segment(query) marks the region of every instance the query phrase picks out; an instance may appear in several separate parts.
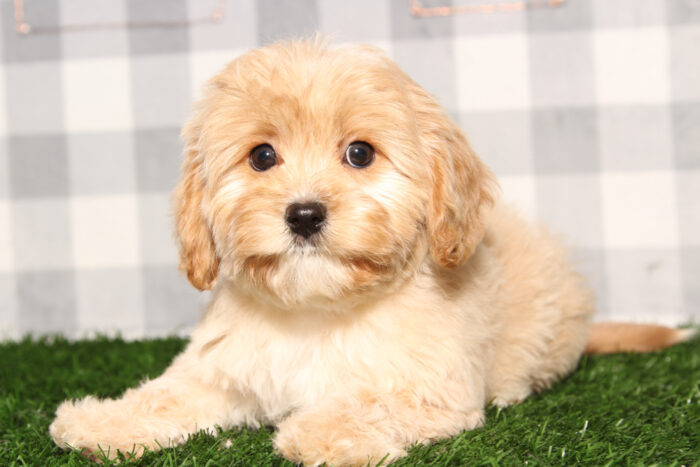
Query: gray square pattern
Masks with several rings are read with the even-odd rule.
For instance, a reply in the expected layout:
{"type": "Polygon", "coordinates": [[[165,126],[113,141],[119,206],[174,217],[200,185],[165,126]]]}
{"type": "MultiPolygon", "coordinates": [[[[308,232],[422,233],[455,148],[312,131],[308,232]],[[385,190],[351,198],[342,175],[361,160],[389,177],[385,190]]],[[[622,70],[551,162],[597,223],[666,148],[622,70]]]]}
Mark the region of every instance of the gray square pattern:
{"type": "Polygon", "coordinates": [[[428,40],[405,40],[397,41],[393,46],[393,57],[397,62],[415,81],[426,89],[430,89],[441,104],[448,110],[455,110],[457,99],[455,83],[455,76],[453,46],[452,41],[441,38],[428,40]]]}
{"type": "Polygon", "coordinates": [[[687,51],[696,48],[700,41],[700,22],[675,28],[669,32],[670,57],[670,61],[672,84],[672,94],[675,100],[692,100],[696,102],[700,100],[700,84],[700,53],[687,53],[687,51]]]}
{"type": "Polygon", "coordinates": [[[132,103],[134,125],[138,128],[156,128],[164,126],[182,126],[190,109],[191,102],[188,60],[187,54],[163,54],[158,56],[134,57],[131,62],[132,103]]]}
{"type": "Polygon", "coordinates": [[[568,0],[565,5],[558,7],[549,9],[541,8],[535,8],[529,11],[528,20],[528,27],[530,31],[539,32],[561,30],[590,30],[592,24],[593,12],[593,6],[591,0],[568,0]]]}
{"type": "MultiPolygon", "coordinates": [[[[16,34],[13,21],[14,15],[13,2],[5,0],[0,3],[0,9],[3,19],[2,36],[5,62],[24,62],[58,60],[61,55],[60,41],[53,35],[31,35],[23,36],[16,34]]],[[[39,2],[25,2],[25,21],[36,26],[56,26],[59,22],[59,0],[43,0],[39,2]]]]}
{"type": "Polygon", "coordinates": [[[598,150],[599,143],[598,122],[595,108],[565,108],[559,109],[536,110],[533,114],[533,137],[535,165],[537,172],[545,174],[558,173],[583,173],[596,171],[599,167],[598,150]]]}
{"type": "Polygon", "coordinates": [[[693,247],[691,248],[685,248],[681,259],[682,263],[683,289],[683,298],[686,303],[696,303],[700,302],[700,289],[698,285],[700,282],[700,247],[693,247]]]}
{"type": "Polygon", "coordinates": [[[68,148],[70,188],[74,195],[123,194],[133,193],[136,189],[136,172],[134,136],[132,132],[119,132],[113,131],[105,133],[77,133],[69,135],[68,148]]]}
{"type": "Polygon", "coordinates": [[[609,106],[598,110],[601,160],[604,169],[617,171],[636,170],[670,170],[673,166],[673,155],[674,147],[670,107],[666,105],[641,105],[639,106],[609,106]]]}
{"type": "Polygon", "coordinates": [[[700,197],[700,171],[696,170],[682,172],[676,175],[676,195],[677,211],[679,222],[679,235],[681,244],[684,245],[700,247],[700,209],[696,206],[700,197]]]}
{"type": "MultiPolygon", "coordinates": [[[[0,0],[0,297],[0,339],[55,332],[80,338],[99,332],[137,337],[186,332],[198,319],[209,294],[199,294],[178,270],[170,194],[177,180],[183,156],[180,131],[192,107],[192,96],[210,74],[248,49],[279,40],[322,34],[337,42],[371,43],[385,49],[407,73],[436,97],[465,130],[475,150],[502,180],[503,198],[542,220],[569,245],[574,263],[594,289],[601,319],[651,321],[672,324],[700,321],[700,4],[698,0],[565,0],[559,8],[528,8],[520,11],[426,17],[413,16],[409,0],[225,0],[222,19],[208,20],[220,0],[25,0],[27,22],[36,27],[88,26],[78,31],[15,33],[13,1],[0,0]],[[131,24],[135,27],[94,27],[98,23],[131,24]],[[649,49],[638,53],[639,42],[649,49]]],[[[503,0],[419,0],[424,8],[496,3],[503,0]]]]}
{"type": "Polygon", "coordinates": [[[140,271],[128,268],[123,269],[104,269],[79,271],[76,276],[76,284],[77,328],[80,334],[87,335],[97,329],[110,334],[120,333],[126,337],[137,337],[141,335],[145,316],[143,305],[143,283],[140,271]]]}
{"type": "MultiPolygon", "coordinates": [[[[219,22],[203,22],[198,26],[189,29],[190,50],[202,50],[207,51],[248,49],[258,44],[257,37],[258,26],[257,15],[257,0],[226,0],[224,4],[225,14],[219,22]]],[[[188,0],[188,11],[190,20],[197,21],[211,17],[220,0],[188,0]]]]}
{"type": "Polygon", "coordinates": [[[287,39],[294,39],[312,35],[319,29],[318,6],[315,0],[259,0],[257,4],[258,30],[258,41],[262,44],[287,39]]]}
{"type": "Polygon", "coordinates": [[[690,103],[676,104],[673,108],[673,137],[674,144],[676,165],[680,168],[689,169],[700,169],[700,131],[698,131],[698,121],[700,121],[700,102],[690,103]]]}
{"type": "Polygon", "coordinates": [[[665,3],[671,3],[658,0],[590,0],[593,4],[593,13],[594,23],[597,27],[604,28],[651,26],[663,25],[665,20],[665,3]]]}
{"type": "Polygon", "coordinates": [[[69,270],[47,270],[38,272],[22,273],[17,276],[16,293],[17,297],[18,328],[21,333],[46,334],[54,334],[59,333],[71,335],[75,335],[76,325],[76,305],[74,272],[69,270]]]}
{"type": "Polygon", "coordinates": [[[10,178],[9,167],[9,160],[8,153],[7,142],[4,138],[0,138],[0,200],[5,199],[9,196],[9,182],[10,178]]]}
{"type": "MultiPolygon", "coordinates": [[[[454,29],[461,35],[471,35],[494,34],[494,33],[505,34],[521,33],[527,30],[528,16],[528,12],[524,11],[515,11],[508,14],[472,14],[458,15],[453,17],[454,29]]],[[[482,3],[478,1],[475,3],[482,3]]]]}
{"type": "Polygon", "coordinates": [[[584,33],[568,32],[545,33],[534,35],[530,39],[529,44],[532,97],[533,107],[567,107],[592,103],[594,95],[592,44],[590,37],[584,33]]]}
{"type": "MultiPolygon", "coordinates": [[[[114,56],[123,56],[129,53],[129,37],[126,31],[121,29],[110,28],[108,29],[86,29],[78,33],[62,35],[60,43],[63,57],[78,58],[84,58],[114,56]]],[[[89,24],[102,23],[124,23],[127,18],[127,5],[123,2],[116,2],[112,0],[62,0],[60,4],[60,24],[67,27],[82,27],[89,24]]]]}
{"type": "Polygon", "coordinates": [[[4,68],[6,91],[6,117],[8,129],[12,134],[32,134],[59,133],[64,131],[64,123],[62,93],[62,83],[60,62],[54,61],[31,61],[33,62],[9,63],[4,68]]]}
{"type": "Polygon", "coordinates": [[[700,3],[696,0],[675,0],[664,2],[666,6],[668,19],[671,25],[688,24],[697,24],[700,20],[700,3]]]}
{"type": "Polygon", "coordinates": [[[606,264],[608,281],[607,298],[607,308],[613,313],[644,321],[671,324],[678,322],[682,317],[682,304],[683,291],[680,260],[676,251],[669,249],[650,249],[645,251],[613,250],[606,252],[606,264]]]}
{"type": "Polygon", "coordinates": [[[19,337],[20,332],[17,320],[16,285],[16,279],[14,275],[4,273],[0,273],[0,307],[0,340],[19,337]]]}
{"type": "MultiPolygon", "coordinates": [[[[444,17],[439,16],[429,18],[412,16],[408,7],[408,2],[403,0],[390,0],[391,8],[391,24],[392,38],[399,40],[404,39],[427,39],[437,37],[445,37],[449,38],[453,36],[454,17],[444,17]]],[[[422,0],[421,4],[426,7],[447,6],[454,4],[449,0],[422,0]]]]}
{"type": "Polygon", "coordinates": [[[515,175],[533,172],[534,165],[532,150],[532,125],[530,112],[514,110],[510,111],[469,113],[461,115],[459,119],[462,126],[466,132],[475,151],[488,165],[492,170],[501,175],[515,175]],[[504,128],[507,129],[508,137],[503,136],[504,128]]]}
{"type": "Polygon", "coordinates": [[[35,271],[65,269],[71,269],[73,265],[72,254],[72,235],[70,220],[70,207],[66,198],[57,197],[53,199],[18,200],[13,203],[11,213],[13,232],[15,268],[19,271],[35,271]]]}
{"type": "Polygon", "coordinates": [[[145,314],[146,328],[149,333],[160,334],[171,332],[181,333],[193,325],[200,316],[199,307],[196,291],[188,284],[186,279],[172,267],[145,267],[143,273],[144,307],[149,311],[145,314]]]}
{"type": "Polygon", "coordinates": [[[178,178],[181,162],[182,147],[179,135],[181,130],[175,127],[146,130],[139,130],[134,132],[137,175],[137,185],[140,192],[166,192],[173,188],[178,178]]]}
{"type": "Polygon", "coordinates": [[[152,27],[137,27],[129,31],[129,44],[131,53],[135,55],[147,55],[188,51],[189,45],[188,41],[189,35],[188,28],[168,26],[167,23],[184,22],[188,17],[186,0],[127,0],[128,21],[139,24],[157,23],[152,27]]]}
{"type": "Polygon", "coordinates": [[[537,197],[538,215],[554,233],[564,234],[566,239],[580,246],[591,248],[601,247],[603,243],[601,210],[602,204],[600,193],[600,183],[596,175],[587,174],[574,177],[568,174],[564,176],[542,176],[537,185],[537,197]],[[588,213],[584,219],[581,215],[582,212],[588,213]]]}
{"type": "Polygon", "coordinates": [[[18,136],[10,137],[9,144],[10,165],[9,170],[12,182],[12,193],[15,198],[40,197],[55,197],[59,198],[68,194],[68,176],[67,149],[64,135],[38,135],[34,136],[18,136]]]}
{"type": "Polygon", "coordinates": [[[151,266],[176,266],[177,251],[174,239],[173,219],[170,207],[171,201],[170,195],[166,193],[156,193],[154,194],[145,194],[140,197],[139,215],[141,258],[144,265],[151,266]]]}
{"type": "Polygon", "coordinates": [[[388,2],[379,2],[375,0],[355,0],[351,2],[337,1],[319,1],[320,31],[337,41],[385,41],[391,39],[391,30],[386,26],[390,23],[391,13],[388,2]]]}

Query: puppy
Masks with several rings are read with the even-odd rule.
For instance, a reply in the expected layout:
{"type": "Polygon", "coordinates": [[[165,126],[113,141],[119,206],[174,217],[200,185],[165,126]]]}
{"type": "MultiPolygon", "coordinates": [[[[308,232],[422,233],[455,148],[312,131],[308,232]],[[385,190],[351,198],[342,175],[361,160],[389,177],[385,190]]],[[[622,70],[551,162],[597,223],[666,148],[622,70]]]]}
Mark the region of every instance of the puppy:
{"type": "Polygon", "coordinates": [[[186,157],[174,199],[182,268],[195,288],[214,292],[205,315],[193,333],[187,348],[159,378],[146,382],[115,400],[90,397],[61,404],[49,432],[59,446],[115,455],[117,450],[135,454],[184,442],[191,433],[244,425],[275,424],[275,449],[284,457],[303,464],[364,465],[402,457],[410,445],[449,437],[483,425],[486,404],[505,406],[519,402],[573,370],[587,344],[597,352],[659,348],[687,338],[689,334],[658,327],[606,327],[589,335],[592,310],[591,293],[566,258],[564,250],[544,229],[529,225],[497,199],[497,184],[492,173],[472,151],[463,133],[438,104],[378,49],[359,46],[332,48],[318,39],[271,45],[241,56],[210,81],[205,95],[185,129],[186,157]],[[620,330],[630,333],[624,340],[617,339],[620,330]]]}

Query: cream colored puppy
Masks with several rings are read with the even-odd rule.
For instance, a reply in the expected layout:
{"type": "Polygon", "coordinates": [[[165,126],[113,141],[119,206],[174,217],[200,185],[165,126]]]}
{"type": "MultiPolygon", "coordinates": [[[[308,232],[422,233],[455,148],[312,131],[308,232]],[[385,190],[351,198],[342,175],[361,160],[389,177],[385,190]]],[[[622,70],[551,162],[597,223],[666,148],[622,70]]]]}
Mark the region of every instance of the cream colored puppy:
{"type": "MultiPolygon", "coordinates": [[[[498,203],[495,177],[471,149],[464,135],[435,100],[376,48],[351,46],[335,48],[314,40],[272,45],[239,57],[209,83],[206,94],[184,131],[187,155],[174,199],[182,267],[196,288],[213,290],[212,301],[187,348],[158,379],[147,381],[115,400],[86,399],[62,403],[49,432],[58,445],[77,449],[134,452],[182,443],[195,431],[263,423],[276,425],[275,447],[283,457],[306,464],[366,464],[403,456],[410,445],[449,437],[484,424],[484,407],[491,402],[500,406],[516,403],[574,369],[589,339],[592,296],[566,258],[563,250],[544,230],[528,225],[515,213],[498,203]]],[[[664,345],[686,337],[671,330],[642,328],[664,345]]],[[[615,349],[616,341],[606,336],[592,343],[600,351],[615,349]]]]}

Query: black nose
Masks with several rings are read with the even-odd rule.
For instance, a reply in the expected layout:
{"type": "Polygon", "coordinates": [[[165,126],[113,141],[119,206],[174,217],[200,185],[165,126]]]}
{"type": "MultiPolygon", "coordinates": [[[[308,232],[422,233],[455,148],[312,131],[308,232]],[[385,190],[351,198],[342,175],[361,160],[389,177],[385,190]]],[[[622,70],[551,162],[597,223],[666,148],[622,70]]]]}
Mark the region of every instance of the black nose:
{"type": "Polygon", "coordinates": [[[307,238],[321,230],[326,218],[326,209],[321,203],[296,203],[289,205],[286,211],[286,222],[292,232],[307,238]]]}

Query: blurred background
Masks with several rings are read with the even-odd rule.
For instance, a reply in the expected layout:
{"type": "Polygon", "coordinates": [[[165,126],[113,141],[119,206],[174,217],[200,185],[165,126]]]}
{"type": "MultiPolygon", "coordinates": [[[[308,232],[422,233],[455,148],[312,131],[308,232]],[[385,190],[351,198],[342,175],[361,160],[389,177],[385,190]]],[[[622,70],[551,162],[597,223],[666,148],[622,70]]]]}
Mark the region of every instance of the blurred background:
{"type": "Polygon", "coordinates": [[[387,51],[413,78],[435,95],[467,132],[477,152],[500,176],[505,197],[564,236],[575,260],[597,292],[600,318],[674,324],[698,321],[700,309],[700,0],[566,0],[554,8],[545,1],[397,0],[0,0],[0,338],[60,333],[73,337],[119,332],[129,338],[187,332],[200,316],[208,296],[196,292],[178,271],[169,198],[183,157],[179,132],[204,81],[232,59],[251,48],[280,39],[309,35],[318,31],[340,42],[372,43],[387,51]]]}

